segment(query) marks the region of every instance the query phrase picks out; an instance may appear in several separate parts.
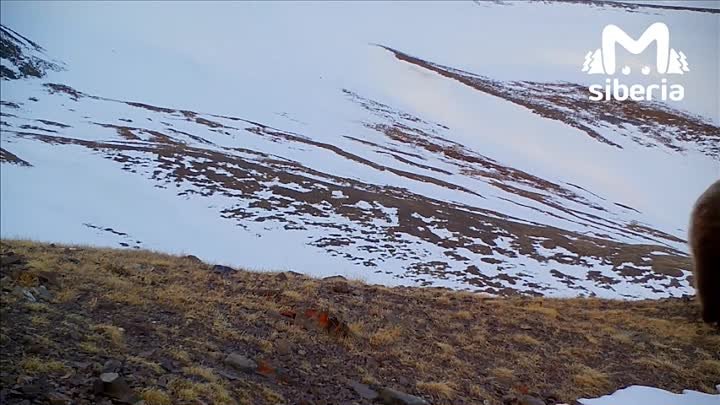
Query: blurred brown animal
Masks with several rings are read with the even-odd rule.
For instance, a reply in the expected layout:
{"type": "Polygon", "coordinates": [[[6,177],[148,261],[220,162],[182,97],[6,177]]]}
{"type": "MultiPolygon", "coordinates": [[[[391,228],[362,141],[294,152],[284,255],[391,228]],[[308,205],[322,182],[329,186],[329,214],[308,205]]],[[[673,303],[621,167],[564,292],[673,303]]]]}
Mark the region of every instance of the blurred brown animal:
{"type": "Polygon", "coordinates": [[[697,298],[700,304],[703,321],[711,323],[720,322],[720,179],[714,183],[698,198],[691,215],[689,233],[689,241],[693,264],[693,271],[697,298]]]}

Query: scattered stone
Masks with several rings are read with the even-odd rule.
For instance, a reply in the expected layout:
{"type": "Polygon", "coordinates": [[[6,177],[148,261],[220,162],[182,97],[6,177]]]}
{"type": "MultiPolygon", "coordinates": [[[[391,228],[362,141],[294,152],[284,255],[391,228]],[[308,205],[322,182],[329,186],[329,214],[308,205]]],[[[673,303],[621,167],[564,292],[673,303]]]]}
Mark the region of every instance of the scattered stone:
{"type": "Polygon", "coordinates": [[[39,286],[39,287],[31,289],[31,290],[38,299],[44,301],[51,301],[53,297],[52,293],[43,285],[39,286]]]}
{"type": "Polygon", "coordinates": [[[384,404],[387,405],[430,405],[429,402],[421,398],[411,395],[389,388],[380,388],[378,399],[384,404]]]}
{"type": "Polygon", "coordinates": [[[12,385],[16,380],[16,376],[9,374],[5,372],[0,372],[0,385],[1,383],[3,387],[6,387],[12,385]]]}
{"type": "Polygon", "coordinates": [[[71,399],[67,396],[61,393],[56,392],[52,392],[47,395],[47,399],[50,405],[68,405],[71,403],[71,399]]]}
{"type": "Polygon", "coordinates": [[[284,339],[282,339],[275,342],[275,348],[278,354],[283,355],[287,355],[292,353],[291,345],[290,342],[284,339]]]}
{"type": "Polygon", "coordinates": [[[180,371],[180,364],[176,361],[170,360],[166,358],[164,358],[160,360],[159,364],[160,364],[162,368],[171,373],[175,373],[179,371],[180,371]]]}
{"type": "Polygon", "coordinates": [[[2,285],[2,290],[5,291],[12,291],[11,287],[10,289],[10,284],[12,283],[12,279],[8,276],[3,276],[1,277],[0,278],[0,285],[2,285]]]}
{"type": "Polygon", "coordinates": [[[0,266],[8,266],[20,264],[24,264],[24,260],[23,256],[18,255],[13,252],[8,252],[0,257],[0,266]]]}
{"type": "Polygon", "coordinates": [[[217,374],[227,379],[232,381],[241,379],[240,378],[237,374],[236,374],[226,370],[221,369],[217,370],[217,374]]]}
{"type": "Polygon", "coordinates": [[[328,282],[341,281],[346,281],[348,280],[344,277],[340,275],[334,275],[336,276],[331,276],[323,278],[322,281],[328,282]]]}
{"type": "Polygon", "coordinates": [[[163,374],[158,380],[158,385],[164,388],[166,388],[175,377],[171,374],[163,374]]]}
{"type": "Polygon", "coordinates": [[[194,255],[188,255],[183,258],[193,263],[199,264],[203,264],[203,262],[201,259],[194,255]]]}
{"type": "Polygon", "coordinates": [[[59,278],[58,274],[54,272],[48,271],[39,271],[35,273],[41,283],[51,287],[60,285],[58,278],[59,278]]]}
{"type": "Polygon", "coordinates": [[[507,395],[502,398],[503,405],[546,405],[545,401],[542,400],[533,396],[527,395],[515,396],[517,395],[507,395]]]}
{"type": "Polygon", "coordinates": [[[560,398],[560,396],[554,393],[544,393],[544,394],[540,396],[540,398],[544,398],[545,404],[548,405],[557,405],[561,403],[560,398]]]}
{"type": "Polygon", "coordinates": [[[21,376],[17,376],[16,383],[18,385],[27,385],[31,384],[34,380],[34,378],[30,376],[26,375],[19,375],[21,376]]]}
{"type": "Polygon", "coordinates": [[[250,373],[256,371],[258,367],[258,365],[255,361],[244,356],[238,353],[232,353],[226,357],[224,361],[225,364],[239,371],[250,373]]]}
{"type": "Polygon", "coordinates": [[[122,367],[122,363],[119,361],[115,359],[111,359],[107,361],[106,361],[102,369],[103,373],[116,373],[120,371],[122,367]]]}
{"type": "Polygon", "coordinates": [[[20,286],[16,286],[13,290],[12,294],[16,296],[19,298],[28,300],[30,302],[37,302],[37,300],[29,290],[21,287],[20,286]]]}
{"type": "Polygon", "coordinates": [[[392,380],[395,381],[401,386],[408,386],[413,385],[415,384],[411,384],[409,380],[405,377],[401,375],[394,379],[392,380]]]}
{"type": "Polygon", "coordinates": [[[93,363],[89,362],[81,362],[75,361],[77,362],[73,362],[74,368],[79,369],[77,370],[83,371],[88,369],[93,366],[93,363]]]}
{"type": "Polygon", "coordinates": [[[535,397],[527,395],[524,395],[524,396],[520,398],[520,405],[546,405],[545,401],[535,397]]]}
{"type": "Polygon", "coordinates": [[[76,264],[80,264],[80,260],[78,258],[72,257],[65,257],[64,260],[71,263],[76,264]]]}
{"type": "Polygon", "coordinates": [[[367,385],[360,383],[356,381],[350,381],[349,383],[351,387],[355,390],[355,392],[359,395],[364,399],[375,400],[380,395],[376,391],[372,389],[367,385]]]}
{"type": "Polygon", "coordinates": [[[236,270],[228,266],[220,265],[215,265],[212,267],[212,271],[217,274],[224,275],[231,274],[235,272],[236,270]]]}
{"type": "Polygon", "coordinates": [[[124,403],[135,404],[138,400],[137,396],[121,376],[115,372],[101,374],[99,379],[95,382],[94,390],[96,394],[100,394],[117,400],[124,403]]]}
{"type": "MultiPolygon", "coordinates": [[[[101,374],[100,379],[103,383],[112,383],[116,381],[120,378],[119,374],[114,372],[107,372],[109,373],[105,373],[101,374]]],[[[112,361],[114,360],[109,360],[112,361]]]]}
{"type": "Polygon", "coordinates": [[[29,345],[28,345],[26,349],[27,353],[36,354],[43,354],[48,352],[47,347],[41,344],[37,343],[33,343],[29,345]]]}
{"type": "Polygon", "coordinates": [[[45,390],[46,392],[47,387],[40,383],[36,383],[32,384],[28,384],[21,387],[20,386],[20,390],[24,395],[33,397],[42,394],[45,390]]]}

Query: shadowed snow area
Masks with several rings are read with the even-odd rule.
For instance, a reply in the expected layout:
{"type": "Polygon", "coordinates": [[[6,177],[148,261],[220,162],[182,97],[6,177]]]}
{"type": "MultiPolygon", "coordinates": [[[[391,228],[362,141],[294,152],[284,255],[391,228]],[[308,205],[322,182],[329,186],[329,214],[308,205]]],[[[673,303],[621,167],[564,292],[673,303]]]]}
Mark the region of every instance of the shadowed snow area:
{"type": "Polygon", "coordinates": [[[186,2],[169,9],[147,4],[87,4],[77,16],[74,7],[2,5],[1,236],[191,253],[205,260],[255,269],[293,270],[317,276],[342,275],[388,285],[442,286],[498,294],[659,298],[693,293],[686,239],[688,213],[695,197],[720,174],[720,133],[716,94],[718,58],[716,13],[686,9],[543,3],[380,3],[225,3],[196,7],[186,2]],[[612,21],[636,36],[660,16],[673,30],[672,44],[687,54],[692,71],[679,79],[688,93],[683,103],[587,101],[587,76],[580,72],[585,52],[599,46],[602,27],[612,21]],[[128,14],[137,19],[134,31],[118,25],[128,14]],[[171,27],[154,24],[159,13],[175,22],[171,27]],[[60,27],[67,33],[61,40],[51,33],[60,27]]]}

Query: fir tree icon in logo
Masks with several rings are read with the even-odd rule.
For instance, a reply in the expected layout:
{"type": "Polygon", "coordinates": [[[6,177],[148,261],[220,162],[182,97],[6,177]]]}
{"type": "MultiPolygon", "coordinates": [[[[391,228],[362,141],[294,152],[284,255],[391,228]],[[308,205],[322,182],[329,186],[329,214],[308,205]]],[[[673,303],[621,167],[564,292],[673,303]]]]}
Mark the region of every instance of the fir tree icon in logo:
{"type": "MultiPolygon", "coordinates": [[[[616,71],[616,44],[620,45],[629,52],[633,54],[640,54],[655,40],[657,48],[656,59],[656,71],[660,74],[683,74],[689,71],[686,55],[681,51],[677,51],[670,47],[670,33],[666,23],[656,22],[648,27],[637,41],[628,36],[622,29],[615,25],[607,25],[602,32],[602,42],[601,47],[586,54],[584,63],[581,70],[590,74],[597,74],[614,75],[616,71]]],[[[648,75],[652,72],[648,65],[641,68],[642,75],[648,75]]],[[[624,66],[621,70],[622,74],[628,75],[632,72],[629,66],[624,66]]]]}

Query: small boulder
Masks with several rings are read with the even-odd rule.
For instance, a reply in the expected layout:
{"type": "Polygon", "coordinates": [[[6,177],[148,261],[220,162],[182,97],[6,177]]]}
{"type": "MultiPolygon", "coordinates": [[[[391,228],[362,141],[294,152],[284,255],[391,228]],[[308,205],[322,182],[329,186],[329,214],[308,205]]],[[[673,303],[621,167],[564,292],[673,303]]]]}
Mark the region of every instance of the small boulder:
{"type": "Polygon", "coordinates": [[[158,384],[160,387],[167,388],[170,384],[176,377],[172,374],[163,374],[158,380],[158,384]]]}
{"type": "Polygon", "coordinates": [[[430,402],[418,397],[411,395],[389,388],[381,388],[379,392],[378,400],[382,403],[386,405],[430,405],[430,402]]]}
{"type": "Polygon", "coordinates": [[[48,404],[53,405],[68,405],[71,403],[71,399],[66,395],[58,392],[52,392],[47,395],[48,404]]]}
{"type": "Polygon", "coordinates": [[[244,356],[238,353],[231,353],[225,358],[224,363],[229,366],[237,370],[242,372],[251,373],[257,370],[258,366],[255,361],[244,356]]]}
{"type": "Polygon", "coordinates": [[[367,385],[360,383],[356,381],[350,381],[349,384],[358,395],[364,399],[375,400],[380,395],[376,391],[372,389],[367,385]]]}
{"type": "Polygon", "coordinates": [[[122,363],[119,361],[115,359],[108,359],[104,364],[102,369],[103,373],[116,373],[120,371],[122,367],[122,363]]]}
{"type": "Polygon", "coordinates": [[[184,256],[184,259],[196,264],[203,264],[203,262],[201,259],[194,255],[186,255],[188,256],[184,256]]]}
{"type": "Polygon", "coordinates": [[[281,272],[275,276],[276,280],[283,282],[288,280],[288,276],[285,273],[281,272]]]}
{"type": "Polygon", "coordinates": [[[232,381],[241,379],[240,378],[237,374],[226,370],[221,369],[217,370],[216,370],[218,375],[232,381]]]}
{"type": "Polygon", "coordinates": [[[33,294],[27,289],[23,288],[19,286],[17,286],[12,290],[13,295],[17,296],[18,298],[25,299],[30,302],[37,302],[37,300],[33,294]]]}
{"type": "Polygon", "coordinates": [[[101,374],[98,380],[96,380],[94,388],[95,393],[109,397],[124,403],[129,403],[133,404],[138,401],[138,397],[121,376],[118,373],[112,372],[101,374]]]}
{"type": "Polygon", "coordinates": [[[180,363],[176,361],[165,358],[162,358],[159,362],[159,363],[163,369],[170,373],[176,373],[180,371],[180,363]]]}
{"type": "Polygon", "coordinates": [[[52,287],[56,287],[60,285],[59,276],[57,273],[49,271],[38,271],[35,273],[41,284],[52,287]]]}
{"type": "Polygon", "coordinates": [[[40,285],[40,286],[31,290],[38,299],[44,301],[51,301],[53,297],[52,293],[43,285],[40,285]]]}
{"type": "Polygon", "coordinates": [[[546,405],[545,401],[542,400],[536,397],[534,397],[529,395],[525,395],[520,398],[520,405],[546,405]]]}
{"type": "Polygon", "coordinates": [[[41,394],[47,390],[47,384],[42,382],[33,383],[24,385],[20,387],[20,391],[26,396],[33,397],[37,396],[41,394]]]}
{"type": "Polygon", "coordinates": [[[341,281],[346,282],[347,280],[346,278],[340,275],[334,275],[336,276],[331,276],[323,278],[322,281],[327,282],[332,282],[341,281]]]}
{"type": "Polygon", "coordinates": [[[228,266],[220,265],[214,265],[212,268],[212,272],[222,275],[226,275],[234,273],[236,270],[228,266]]]}
{"type": "Polygon", "coordinates": [[[24,264],[25,262],[24,257],[16,254],[13,252],[8,252],[0,257],[0,266],[9,266],[13,265],[24,264]]]}

